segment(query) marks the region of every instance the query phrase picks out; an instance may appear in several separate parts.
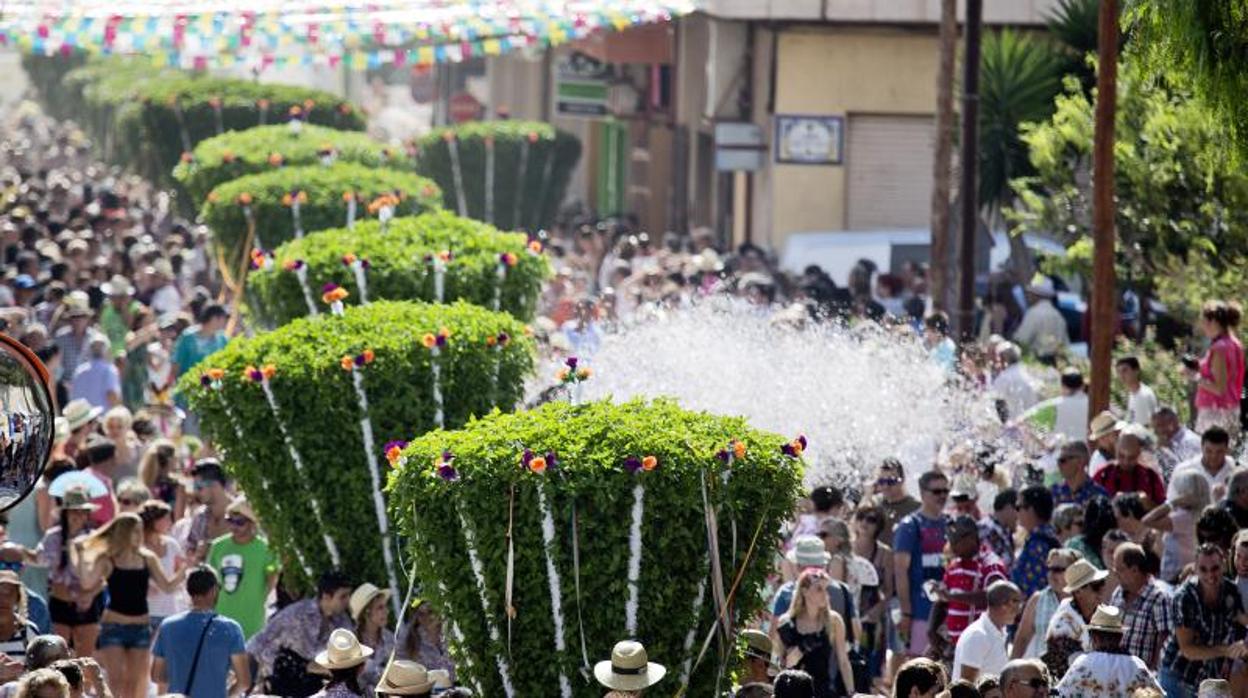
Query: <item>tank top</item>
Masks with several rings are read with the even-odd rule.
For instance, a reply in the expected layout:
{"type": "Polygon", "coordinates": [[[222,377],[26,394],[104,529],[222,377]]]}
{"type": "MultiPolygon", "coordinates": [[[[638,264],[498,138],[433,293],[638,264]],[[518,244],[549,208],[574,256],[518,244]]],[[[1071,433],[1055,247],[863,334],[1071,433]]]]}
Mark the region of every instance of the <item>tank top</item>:
{"type": "Polygon", "coordinates": [[[143,616],[149,614],[147,599],[149,579],[149,571],[146,566],[135,569],[126,569],[114,566],[113,570],[108,577],[109,600],[107,608],[117,613],[130,616],[143,616]]]}
{"type": "Polygon", "coordinates": [[[832,642],[824,628],[812,633],[807,634],[798,632],[796,620],[790,619],[779,627],[778,632],[782,641],[786,647],[799,647],[804,656],[795,668],[807,672],[813,678],[815,698],[830,698],[841,694],[832,683],[833,677],[831,668],[834,655],[832,642]]]}
{"type": "Polygon", "coordinates": [[[1059,604],[1059,600],[1052,588],[1045,587],[1038,599],[1035,610],[1034,625],[1035,631],[1025,651],[1025,658],[1039,658],[1047,649],[1047,643],[1046,638],[1048,625],[1059,604]]]}
{"type": "Polygon", "coordinates": [[[1227,385],[1223,394],[1215,394],[1202,386],[1197,387],[1195,407],[1207,409],[1239,409],[1240,399],[1245,377],[1245,359],[1242,345],[1237,339],[1225,334],[1215,339],[1200,363],[1200,376],[1206,380],[1213,380],[1212,361],[1215,354],[1222,354],[1225,361],[1227,376],[1227,385]]]}

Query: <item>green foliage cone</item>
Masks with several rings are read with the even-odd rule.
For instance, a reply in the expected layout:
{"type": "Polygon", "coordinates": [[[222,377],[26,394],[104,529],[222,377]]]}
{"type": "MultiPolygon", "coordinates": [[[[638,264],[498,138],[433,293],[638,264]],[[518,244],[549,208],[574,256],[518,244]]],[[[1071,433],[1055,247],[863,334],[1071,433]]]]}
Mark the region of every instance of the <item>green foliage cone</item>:
{"type": "Polygon", "coordinates": [[[203,220],[212,230],[217,244],[235,269],[242,255],[250,251],[242,249],[247,233],[247,222],[239,198],[245,194],[251,197],[250,207],[256,222],[257,239],[250,246],[271,249],[295,236],[292,209],[283,202],[284,196],[302,190],[308,199],[299,208],[304,233],[343,226],[346,222],[349,204],[343,197],[348,192],[357,196],[357,220],[366,219],[368,203],[383,194],[402,192],[403,198],[395,211],[396,215],[422,213],[438,208],[441,197],[438,187],[429,180],[412,173],[341,162],[327,167],[319,164],[299,167],[284,167],[235,179],[220,185],[210,192],[201,211],[203,220]]]}
{"type": "MultiPolygon", "coordinates": [[[[485,417],[458,431],[429,433],[415,440],[405,451],[406,462],[392,472],[389,486],[392,516],[403,527],[424,597],[455,623],[465,640],[452,643],[460,676],[487,696],[505,696],[496,658],[506,657],[516,696],[558,696],[560,673],[569,678],[576,696],[600,696],[603,690],[581,678],[581,642],[573,562],[572,523],[576,516],[579,543],[581,606],[587,654],[591,662],[607,658],[614,642],[624,639],[634,484],[645,487],[636,638],[645,644],[651,659],[669,668],[659,693],[674,695],[688,654],[684,648],[689,629],[697,627],[693,656],[711,628],[714,604],[709,587],[699,608],[694,607],[699,585],[710,573],[701,484],[717,512],[724,590],[731,589],[740,565],[749,560],[733,600],[737,618],[748,618],[762,607],[762,586],[777,549],[776,531],[791,513],[801,480],[800,462],[781,454],[782,437],[749,428],[745,420],[684,411],[670,400],[615,405],[605,402],[577,406],[555,402],[530,411],[485,417]],[[560,580],[566,651],[557,652],[538,489],[543,487],[554,525],[552,555],[560,580]],[[509,645],[504,601],[510,506],[514,492],[514,596],[509,645]],[[462,520],[470,523],[483,569],[487,609],[483,610],[480,587],[472,570],[462,520]],[[520,461],[526,447],[539,455],[555,452],[557,465],[540,475],[525,469],[520,461]],[[452,453],[459,480],[445,481],[434,468],[444,450],[452,453]],[[622,468],[626,458],[657,457],[658,468],[633,474],[622,468]],[[748,450],[729,466],[715,455],[737,438],[748,450]],[[490,640],[489,621],[499,630],[499,641],[490,640]]],[[[688,696],[712,696],[715,680],[715,648],[694,672],[688,696]]]]}
{"type": "Polygon", "coordinates": [[[360,422],[361,415],[350,372],[341,367],[342,358],[371,350],[376,359],[359,368],[369,403],[381,476],[389,466],[381,451],[390,439],[403,439],[434,429],[436,406],[432,397],[431,351],[422,344],[423,336],[447,328],[452,334],[438,356],[446,426],[454,428],[497,408],[509,411],[522,397],[524,377],[532,370],[533,349],[522,324],[508,316],[467,304],[431,305],[403,302],[377,302],[364,307],[348,307],[343,315],[297,320],[272,332],[234,341],[183,377],[179,385],[202,422],[206,434],[222,448],[228,468],[242,486],[286,562],[288,576],[306,589],[312,583],[296,560],[305,559],[313,575],[331,565],[308,494],[318,499],[328,529],[342,555],[342,567],[358,578],[384,586],[387,580],[360,422]],[[270,384],[285,427],[308,472],[301,479],[260,385],[244,376],[248,366],[275,368],[270,384]],[[225,372],[215,387],[201,382],[212,368],[225,372]],[[487,344],[487,338],[510,335],[504,346],[487,344]]]}
{"type": "Polygon", "coordinates": [[[331,161],[357,163],[374,168],[384,167],[402,170],[411,169],[412,163],[405,149],[390,147],[362,133],[308,124],[295,133],[286,123],[229,132],[203,140],[195,146],[192,162],[179,162],[172,175],[186,190],[196,204],[200,204],[212,189],[228,180],[275,169],[269,160],[272,153],[280,155],[284,166],[302,166],[322,163],[326,152],[332,153],[331,161]]]}
{"type": "Polygon", "coordinates": [[[453,254],[445,266],[443,299],[450,300],[463,299],[485,308],[492,308],[499,283],[499,266],[505,253],[513,265],[507,266],[498,298],[499,308],[523,320],[533,319],[542,280],[549,275],[549,266],[544,256],[530,252],[523,234],[503,233],[491,226],[443,210],[419,216],[393,219],[384,233],[376,220],[359,223],[353,230],[338,228],[314,233],[302,239],[286,242],[275,251],[272,265],[249,276],[250,306],[261,323],[276,326],[309,314],[308,304],[297,274],[290,266],[299,261],[306,270],[307,285],[316,300],[324,283],[335,283],[348,289],[352,294],[345,303],[358,303],[361,296],[354,271],[343,262],[349,254],[368,262],[365,278],[368,299],[436,301],[432,256],[448,250],[453,254]]]}
{"type": "Polygon", "coordinates": [[[575,136],[542,122],[500,121],[496,122],[472,122],[448,128],[436,129],[419,140],[417,171],[433,179],[442,187],[445,208],[459,213],[449,136],[453,135],[460,162],[461,176],[468,216],[494,224],[501,228],[535,230],[549,225],[555,216],[581,152],[581,144],[575,136]],[[486,142],[489,137],[494,141],[494,190],[492,215],[486,216],[486,142]],[[527,154],[522,169],[522,154],[526,150],[527,154]]]}

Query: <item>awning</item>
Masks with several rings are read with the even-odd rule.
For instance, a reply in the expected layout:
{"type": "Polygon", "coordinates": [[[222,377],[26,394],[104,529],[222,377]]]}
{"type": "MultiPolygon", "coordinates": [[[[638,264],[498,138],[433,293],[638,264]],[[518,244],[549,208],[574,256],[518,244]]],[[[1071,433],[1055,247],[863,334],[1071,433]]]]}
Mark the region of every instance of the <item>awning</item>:
{"type": "Polygon", "coordinates": [[[0,24],[0,44],[13,45],[42,56],[83,52],[94,54],[141,54],[151,56],[156,63],[192,68],[247,66],[262,69],[270,65],[341,66],[362,70],[389,64],[418,65],[462,61],[473,57],[500,55],[519,48],[557,45],[605,32],[667,21],[694,10],[694,0],[378,0],[374,2],[330,4],[308,0],[230,0],[189,2],[185,0],[88,0],[80,2],[6,2],[0,24]]]}

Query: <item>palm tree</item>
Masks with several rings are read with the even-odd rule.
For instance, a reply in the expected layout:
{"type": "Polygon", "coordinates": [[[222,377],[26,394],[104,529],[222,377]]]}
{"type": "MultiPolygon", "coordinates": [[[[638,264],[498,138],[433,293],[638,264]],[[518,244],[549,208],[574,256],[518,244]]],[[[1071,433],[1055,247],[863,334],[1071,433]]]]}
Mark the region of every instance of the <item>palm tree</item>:
{"type": "Polygon", "coordinates": [[[1047,26],[1052,37],[1056,40],[1060,54],[1061,71],[1065,74],[1077,76],[1085,92],[1090,95],[1095,83],[1095,73],[1088,61],[1088,55],[1098,51],[1098,16],[1099,0],[1059,0],[1057,5],[1047,19],[1047,26]]]}

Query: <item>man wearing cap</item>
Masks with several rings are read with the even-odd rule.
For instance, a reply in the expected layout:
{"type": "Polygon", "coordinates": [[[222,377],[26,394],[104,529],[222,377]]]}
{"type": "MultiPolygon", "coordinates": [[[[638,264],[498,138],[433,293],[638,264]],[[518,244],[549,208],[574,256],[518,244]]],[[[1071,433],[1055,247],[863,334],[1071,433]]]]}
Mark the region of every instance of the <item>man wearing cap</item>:
{"type": "Polygon", "coordinates": [[[1141,659],[1149,666],[1157,667],[1161,649],[1169,634],[1172,621],[1171,600],[1169,594],[1151,574],[1149,561],[1144,548],[1132,541],[1118,546],[1113,555],[1113,568],[1118,576],[1120,585],[1112,594],[1110,603],[1123,611],[1123,650],[1141,659]]]}
{"type": "Polygon", "coordinates": [[[999,674],[1009,660],[1007,628],[1016,621],[1023,606],[1023,598],[1017,586],[1001,578],[989,585],[985,594],[987,611],[967,627],[956,642],[952,678],[973,681],[986,674],[999,674]]]}
{"type": "Polygon", "coordinates": [[[213,541],[232,532],[226,520],[227,511],[233,499],[226,487],[228,480],[221,464],[216,458],[203,458],[196,462],[192,469],[194,496],[199,505],[193,514],[185,519],[187,528],[184,547],[195,559],[204,560],[213,541]]]}
{"type": "Polygon", "coordinates": [[[234,688],[237,695],[246,695],[251,685],[251,673],[241,626],[235,621],[216,612],[219,583],[215,572],[210,567],[198,566],[187,575],[186,588],[191,600],[191,610],[166,618],[161,624],[152,649],[151,677],[158,687],[158,694],[174,693],[194,698],[224,698],[227,694],[228,676],[231,668],[235,676],[234,688]]]}
{"type": "Polygon", "coordinates": [[[1117,443],[1115,459],[1094,475],[1094,481],[1106,489],[1111,497],[1123,492],[1138,492],[1148,499],[1146,507],[1151,508],[1162,503],[1166,500],[1165,486],[1158,472],[1140,463],[1144,435],[1141,428],[1136,425],[1129,425],[1120,432],[1117,443]]]}
{"type": "Polygon", "coordinates": [[[266,599],[276,586],[280,565],[277,557],[265,538],[257,535],[258,520],[246,499],[238,498],[227,507],[226,522],[230,528],[230,533],[216,538],[211,544],[206,562],[221,575],[223,591],[218,597],[217,612],[238,622],[242,628],[245,637],[249,639],[264,626],[266,599]]]}
{"type": "Polygon", "coordinates": [[[648,688],[656,684],[664,678],[667,669],[662,665],[649,661],[643,644],[632,641],[621,641],[614,646],[610,659],[599,662],[594,666],[594,675],[599,684],[611,690],[625,693],[631,696],[639,696],[648,688]]]}
{"type": "Polygon", "coordinates": [[[1088,474],[1089,454],[1087,444],[1083,440],[1064,443],[1058,452],[1057,465],[1062,481],[1052,485],[1051,492],[1055,505],[1066,504],[1076,504],[1081,505],[1098,496],[1109,498],[1109,493],[1100,485],[1092,481],[1088,474]]]}
{"type": "Polygon", "coordinates": [[[1088,628],[1091,644],[1091,651],[1076,658],[1056,687],[1058,694],[1065,698],[1118,698],[1131,695],[1136,690],[1146,688],[1161,690],[1161,687],[1144,661],[1120,648],[1124,629],[1121,610],[1113,606],[1099,605],[1088,624],[1088,628]]]}
{"type": "Polygon", "coordinates": [[[1056,294],[1053,280],[1038,273],[1026,290],[1026,298],[1030,304],[1013,336],[1014,341],[1030,350],[1043,363],[1054,365],[1057,354],[1069,344],[1068,326],[1065,319],[1053,304],[1056,294]]]}
{"type": "Polygon", "coordinates": [[[981,609],[987,605],[987,588],[995,582],[1007,580],[1007,571],[998,556],[989,549],[981,549],[977,523],[971,516],[959,515],[950,522],[947,533],[947,541],[953,556],[947,564],[941,586],[936,588],[936,598],[930,618],[929,641],[934,646],[943,645],[944,641],[939,634],[942,623],[947,634],[949,650],[956,646],[963,631],[979,617],[981,609]]]}

